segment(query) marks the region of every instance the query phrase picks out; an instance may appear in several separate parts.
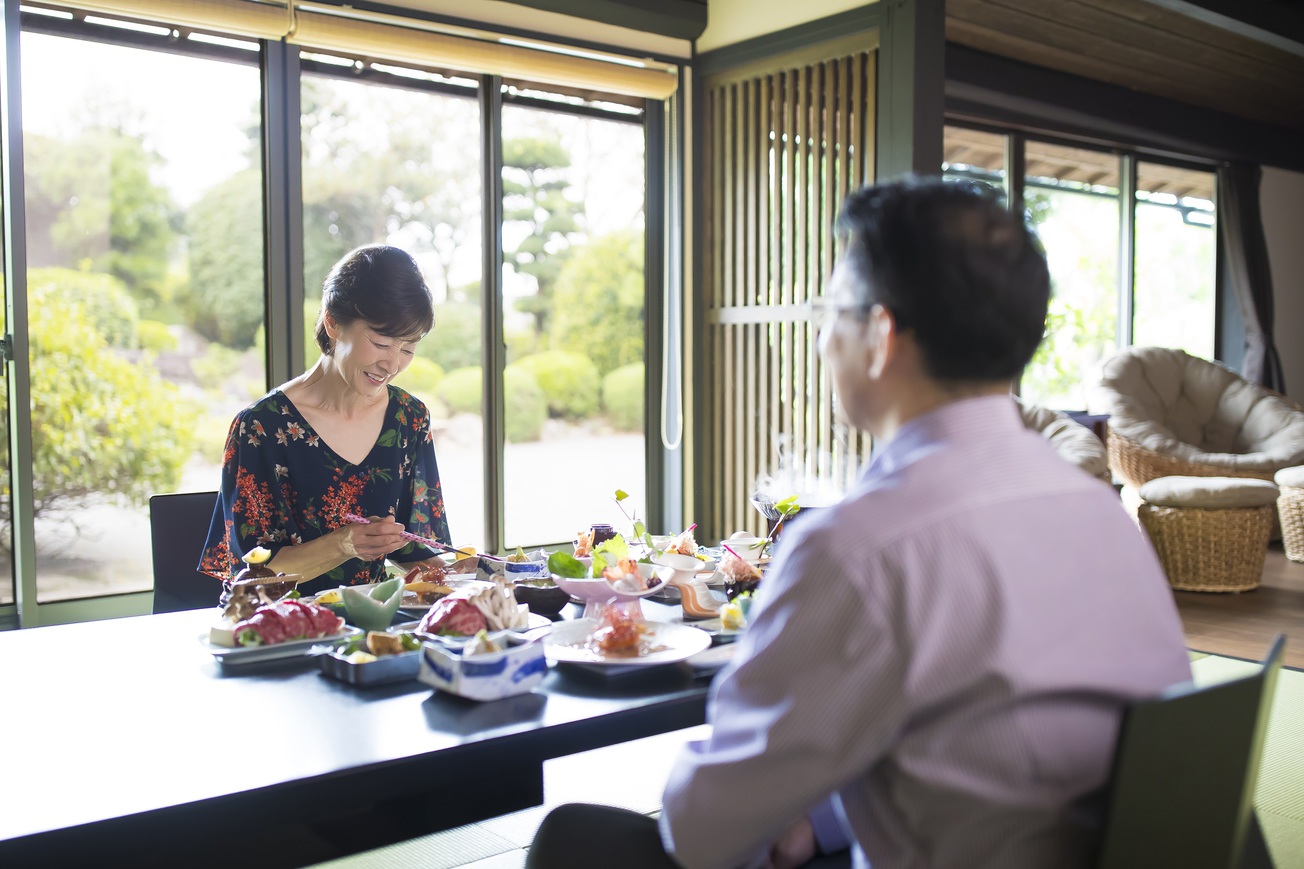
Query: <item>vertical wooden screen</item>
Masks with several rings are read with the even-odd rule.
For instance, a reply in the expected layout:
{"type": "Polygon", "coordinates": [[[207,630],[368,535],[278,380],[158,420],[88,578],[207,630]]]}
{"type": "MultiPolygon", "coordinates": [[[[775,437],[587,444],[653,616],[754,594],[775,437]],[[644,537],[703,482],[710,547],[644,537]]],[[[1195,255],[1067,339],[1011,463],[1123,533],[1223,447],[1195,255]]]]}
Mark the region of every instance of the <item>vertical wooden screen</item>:
{"type": "Polygon", "coordinates": [[[712,535],[740,530],[763,531],[763,519],[748,501],[761,478],[782,473],[788,495],[847,486],[868,454],[868,437],[835,420],[831,387],[821,364],[809,301],[820,296],[836,255],[833,223],[843,196],[873,179],[875,50],[864,50],[744,76],[721,76],[706,82],[704,109],[706,146],[703,189],[705,222],[700,397],[702,441],[697,451],[700,484],[697,522],[712,535]]]}

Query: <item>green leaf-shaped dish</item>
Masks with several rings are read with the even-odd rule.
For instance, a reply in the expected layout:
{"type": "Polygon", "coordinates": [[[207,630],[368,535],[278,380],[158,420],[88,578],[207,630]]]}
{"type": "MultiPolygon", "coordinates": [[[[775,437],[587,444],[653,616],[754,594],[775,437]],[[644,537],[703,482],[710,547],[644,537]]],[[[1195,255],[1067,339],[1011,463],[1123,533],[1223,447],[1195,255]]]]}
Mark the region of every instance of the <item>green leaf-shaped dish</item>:
{"type": "Polygon", "coordinates": [[[341,594],[345,606],[347,622],[363,630],[385,630],[391,623],[402,599],[403,581],[400,576],[369,587],[341,587],[341,594]]]}

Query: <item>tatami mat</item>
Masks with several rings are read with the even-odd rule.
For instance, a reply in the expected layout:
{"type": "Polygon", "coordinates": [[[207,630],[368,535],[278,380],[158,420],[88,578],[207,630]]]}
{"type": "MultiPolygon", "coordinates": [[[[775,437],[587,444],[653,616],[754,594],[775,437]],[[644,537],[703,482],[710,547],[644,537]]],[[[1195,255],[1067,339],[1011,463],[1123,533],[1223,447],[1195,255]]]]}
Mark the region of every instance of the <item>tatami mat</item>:
{"type": "MultiPolygon", "coordinates": [[[[1283,669],[1279,675],[1271,710],[1254,803],[1277,869],[1304,869],[1304,672],[1283,669]]],[[[1196,685],[1207,685],[1257,672],[1260,664],[1211,655],[1194,662],[1191,668],[1196,685]]]]}

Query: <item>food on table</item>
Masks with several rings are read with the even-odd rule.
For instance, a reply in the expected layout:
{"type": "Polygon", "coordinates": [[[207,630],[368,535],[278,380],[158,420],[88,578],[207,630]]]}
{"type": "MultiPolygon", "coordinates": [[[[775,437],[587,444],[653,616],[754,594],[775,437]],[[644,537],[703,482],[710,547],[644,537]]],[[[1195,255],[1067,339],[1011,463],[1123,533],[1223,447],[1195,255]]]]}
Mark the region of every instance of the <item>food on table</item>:
{"type": "Polygon", "coordinates": [[[554,615],[559,613],[570,600],[570,594],[562,589],[551,579],[519,579],[514,582],[514,596],[518,602],[526,604],[530,611],[544,615],[554,615]]]}
{"type": "Polygon", "coordinates": [[[513,563],[525,563],[530,560],[522,548],[519,545],[516,552],[506,557],[506,561],[513,563]]]}
{"type": "Polygon", "coordinates": [[[442,583],[421,581],[407,583],[404,587],[405,605],[426,606],[433,604],[453,591],[451,587],[442,583]]]}
{"type": "Polygon", "coordinates": [[[332,649],[331,654],[336,657],[351,661],[358,654],[366,655],[374,659],[413,652],[420,650],[421,640],[408,631],[396,632],[371,631],[366,634],[355,636],[332,649]]]}
{"type": "Polygon", "coordinates": [[[366,635],[365,642],[368,652],[377,657],[404,653],[412,650],[405,644],[404,639],[401,635],[378,631],[369,631],[366,635]]]}
{"type": "Polygon", "coordinates": [[[617,606],[608,606],[603,611],[597,626],[585,643],[588,648],[607,656],[634,657],[642,654],[643,639],[648,630],[646,622],[638,615],[626,608],[617,606]]]}
{"type": "Polygon", "coordinates": [[[417,582],[439,583],[451,573],[449,566],[431,561],[414,564],[403,577],[405,584],[411,584],[417,582]]]}
{"type": "Polygon", "coordinates": [[[475,606],[484,614],[489,630],[510,630],[523,629],[528,626],[528,613],[522,609],[516,600],[512,587],[502,579],[498,579],[493,586],[473,593],[470,599],[475,606]]]}
{"type": "Polygon", "coordinates": [[[343,605],[343,598],[339,589],[330,589],[322,592],[315,597],[312,602],[321,605],[343,605]]]}
{"type": "Polygon", "coordinates": [[[619,560],[614,564],[605,568],[602,574],[612,588],[619,592],[627,594],[639,594],[651,588],[649,584],[642,576],[639,564],[632,559],[625,558],[619,560]]]}
{"type": "Polygon", "coordinates": [[[520,629],[528,626],[528,612],[519,607],[512,588],[500,579],[492,587],[456,591],[434,604],[421,620],[417,629],[420,633],[449,636],[473,636],[481,630],[495,631],[520,629]]]}
{"type": "Polygon", "coordinates": [[[448,569],[449,574],[455,575],[460,574],[471,574],[476,573],[479,562],[478,556],[472,555],[460,559],[452,563],[448,569]]]}
{"type": "Polygon", "coordinates": [[[405,605],[431,605],[441,598],[452,592],[452,588],[445,584],[444,580],[451,572],[450,567],[433,563],[422,563],[413,566],[404,576],[404,589],[405,605]]]}
{"type": "Polygon", "coordinates": [[[741,630],[746,627],[746,616],[739,599],[735,599],[722,606],[720,612],[721,623],[723,628],[730,630],[741,630]]]}
{"type": "Polygon", "coordinates": [[[257,546],[241,557],[246,566],[233,578],[236,582],[253,577],[276,576],[276,572],[266,565],[272,554],[270,550],[261,546],[257,546]]]}
{"type": "Polygon", "coordinates": [[[578,532],[575,545],[574,554],[575,559],[590,556],[593,544],[593,530],[578,532]]]}
{"type": "Polygon", "coordinates": [[[553,574],[566,578],[580,579],[588,576],[589,567],[579,560],[579,556],[574,556],[559,551],[551,554],[548,559],[548,568],[553,574]]]}
{"type": "Polygon", "coordinates": [[[481,629],[462,650],[462,658],[477,655],[497,653],[504,651],[504,647],[489,637],[487,631],[481,629]]]}
{"type": "Polygon", "coordinates": [[[233,631],[233,637],[236,644],[243,646],[263,646],[294,640],[325,637],[337,634],[345,622],[328,609],[314,604],[296,600],[284,600],[275,604],[261,607],[248,618],[238,622],[233,631]]]}
{"type": "Polygon", "coordinates": [[[686,530],[672,540],[668,545],[664,551],[676,553],[689,556],[697,556],[698,545],[697,545],[691,528],[686,530]]]}
{"type": "Polygon", "coordinates": [[[761,579],[761,573],[755,565],[726,549],[720,565],[720,572],[724,578],[725,589],[727,597],[732,600],[741,594],[754,591],[761,579]]]}
{"type": "Polygon", "coordinates": [[[417,628],[417,632],[434,635],[459,636],[472,636],[487,627],[487,621],[478,608],[468,598],[470,592],[454,592],[434,604],[421,619],[417,628]]]}

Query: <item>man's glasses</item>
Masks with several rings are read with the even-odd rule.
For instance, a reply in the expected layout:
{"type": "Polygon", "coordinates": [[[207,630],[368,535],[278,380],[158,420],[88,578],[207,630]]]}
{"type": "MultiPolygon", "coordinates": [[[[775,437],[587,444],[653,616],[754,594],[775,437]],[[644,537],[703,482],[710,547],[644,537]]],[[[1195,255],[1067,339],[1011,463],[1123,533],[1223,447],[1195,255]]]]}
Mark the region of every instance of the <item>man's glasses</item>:
{"type": "Polygon", "coordinates": [[[856,304],[850,304],[823,297],[819,297],[808,302],[806,306],[810,321],[816,330],[822,329],[829,324],[841,314],[849,314],[864,315],[872,309],[872,305],[862,303],[856,304]]]}

